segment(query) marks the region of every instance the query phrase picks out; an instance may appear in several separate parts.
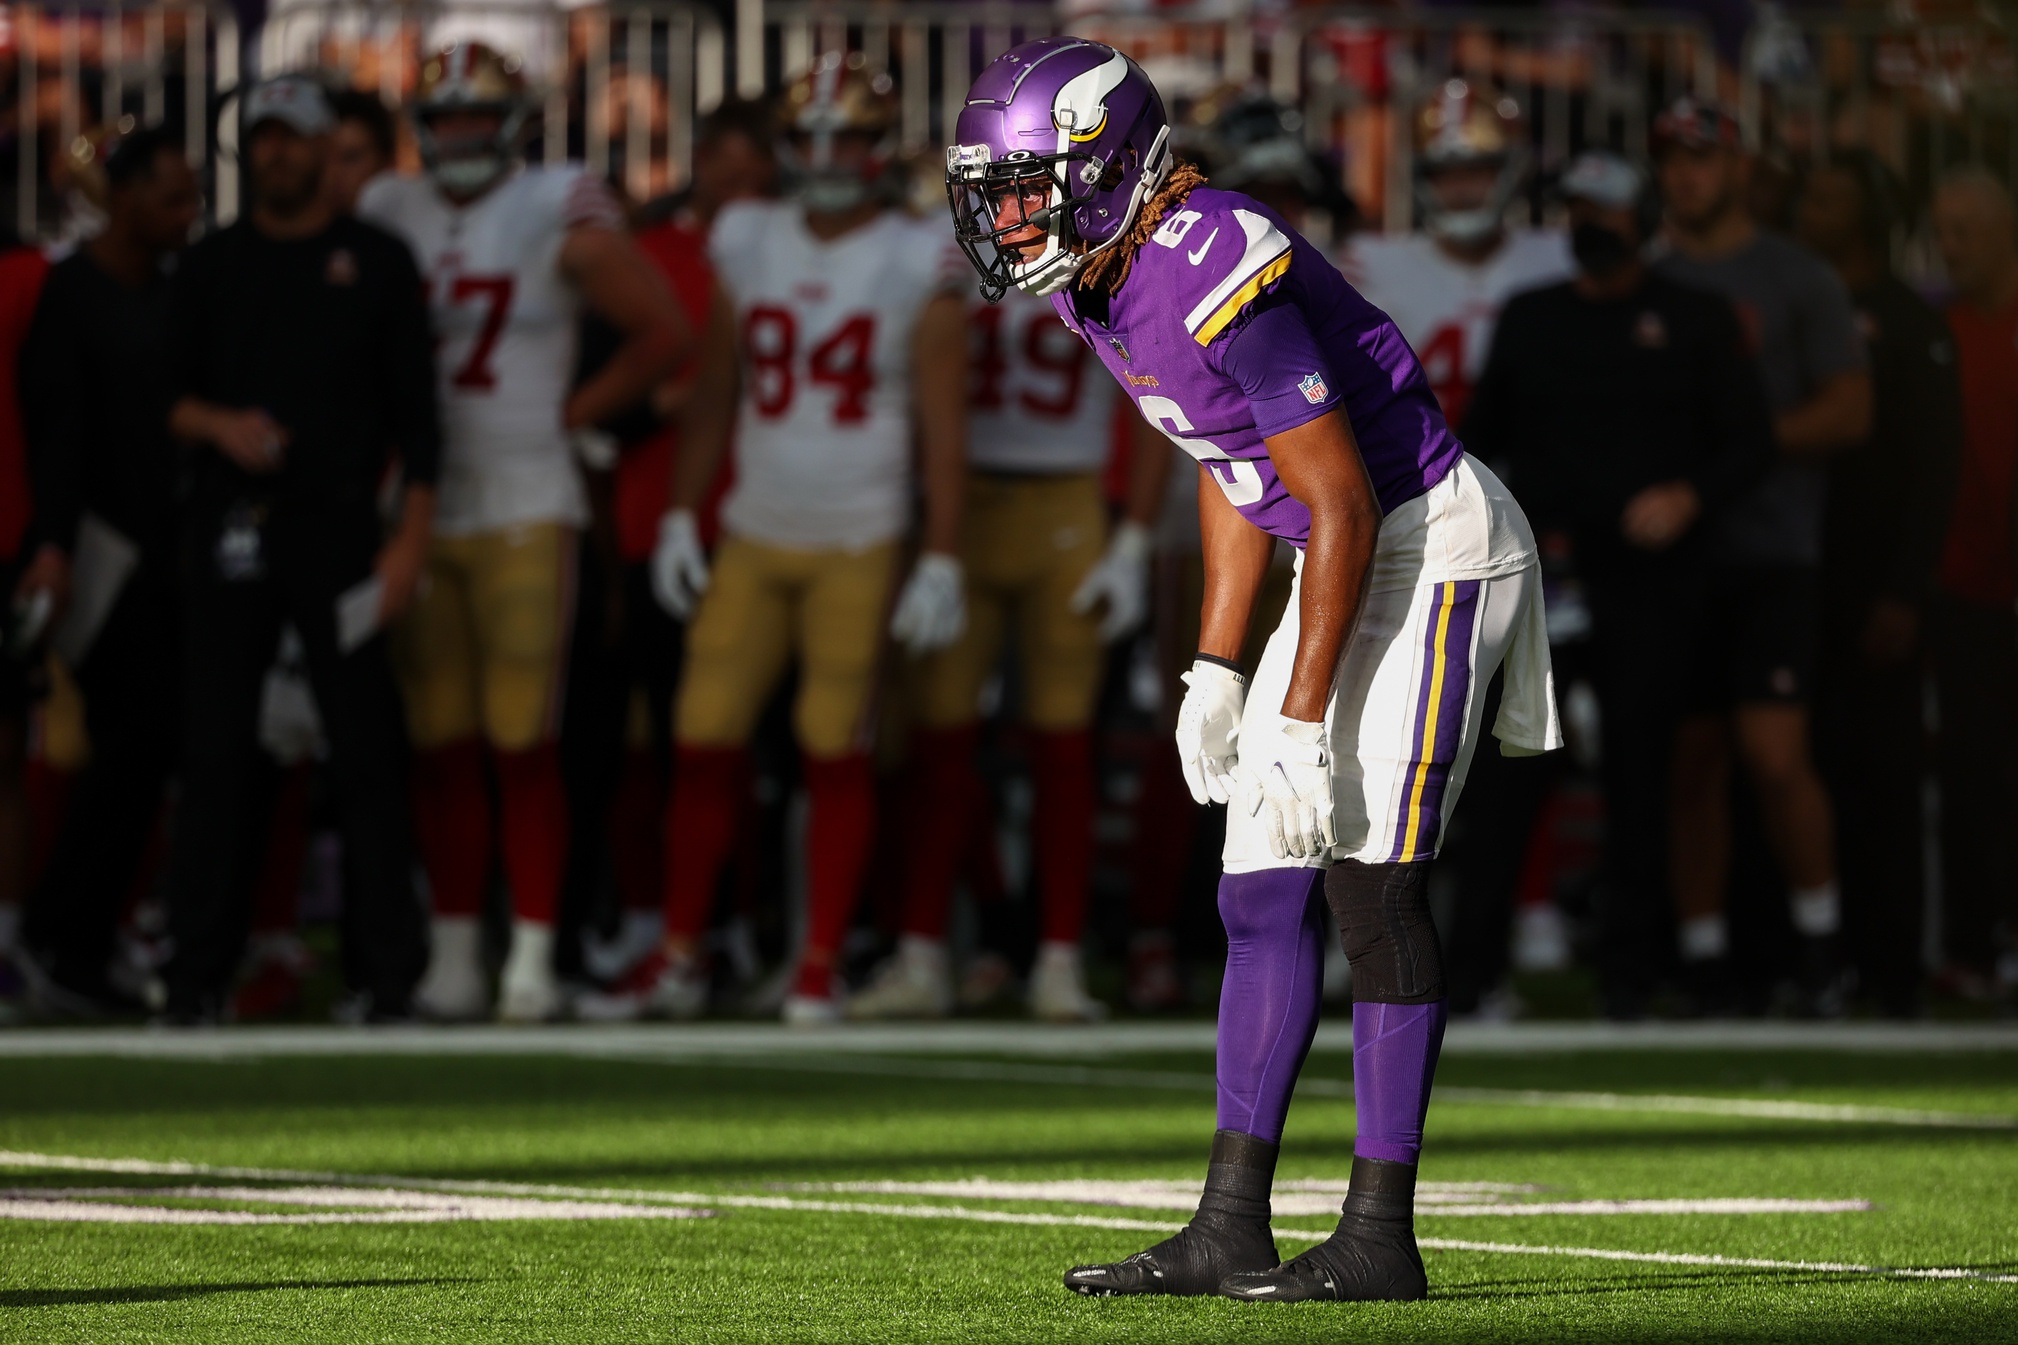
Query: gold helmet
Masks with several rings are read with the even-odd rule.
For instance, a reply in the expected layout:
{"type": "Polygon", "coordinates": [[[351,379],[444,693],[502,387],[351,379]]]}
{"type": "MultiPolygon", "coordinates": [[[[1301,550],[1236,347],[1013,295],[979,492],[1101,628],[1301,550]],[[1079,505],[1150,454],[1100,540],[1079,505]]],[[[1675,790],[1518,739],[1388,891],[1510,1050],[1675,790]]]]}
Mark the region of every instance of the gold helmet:
{"type": "Polygon", "coordinates": [[[479,42],[460,40],[429,58],[423,67],[413,107],[416,135],[423,163],[438,184],[454,195],[470,195],[481,191],[507,171],[517,159],[533,103],[518,60],[479,42]],[[499,121],[495,131],[473,136],[439,137],[434,128],[435,120],[450,112],[494,113],[499,121]]]}
{"type": "Polygon", "coordinates": [[[852,209],[887,188],[895,158],[898,106],[889,75],[871,70],[861,53],[827,53],[785,90],[778,107],[781,160],[794,193],[808,209],[832,213],[852,209]],[[837,143],[843,135],[862,139],[869,147],[866,157],[838,152],[837,143]]]}
{"type": "Polygon", "coordinates": [[[1475,242],[1496,232],[1525,171],[1527,159],[1525,124],[1518,104],[1511,96],[1461,78],[1447,79],[1417,110],[1414,121],[1415,179],[1417,196],[1430,231],[1453,242],[1475,242]],[[1464,166],[1496,169],[1495,185],[1483,200],[1455,206],[1445,202],[1434,188],[1434,179],[1444,171],[1464,166]]]}

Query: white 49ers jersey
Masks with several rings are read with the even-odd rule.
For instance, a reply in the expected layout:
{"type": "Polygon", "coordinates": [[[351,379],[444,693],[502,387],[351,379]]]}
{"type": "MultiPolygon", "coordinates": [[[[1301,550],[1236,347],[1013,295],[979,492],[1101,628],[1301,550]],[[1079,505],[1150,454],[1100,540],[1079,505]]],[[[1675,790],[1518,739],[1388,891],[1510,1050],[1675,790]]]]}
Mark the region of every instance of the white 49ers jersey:
{"type": "Polygon", "coordinates": [[[836,240],[822,241],[807,230],[801,208],[790,202],[745,202],[723,209],[714,223],[709,248],[720,282],[733,303],[741,357],[742,395],[737,424],[735,482],[723,505],[723,522],[731,532],[754,540],[801,549],[858,549],[895,539],[909,519],[913,333],[921,312],[932,297],[957,289],[968,273],[943,228],[890,210],[836,240]]]}
{"type": "Polygon", "coordinates": [[[1564,235],[1557,231],[1513,231],[1494,254],[1477,265],[1454,259],[1424,233],[1395,238],[1369,234],[1350,241],[1340,269],[1357,290],[1391,317],[1415,352],[1452,428],[1462,433],[1462,418],[1472,390],[1482,372],[1501,308],[1513,294],[1570,278],[1576,270],[1564,235]]]}
{"type": "Polygon", "coordinates": [[[436,361],[445,436],[435,527],[443,535],[468,535],[530,522],[586,523],[586,495],[563,426],[563,409],[574,375],[580,297],[559,272],[559,255],[566,232],[577,224],[623,229],[621,210],[607,188],[583,167],[521,168],[470,204],[457,206],[427,178],[384,176],[369,184],[359,203],[360,216],[399,235],[412,248],[427,284],[437,343],[436,361]]]}
{"type": "Polygon", "coordinates": [[[1055,474],[1097,472],[1106,460],[1117,388],[1079,337],[1063,325],[1050,302],[1011,289],[998,304],[979,304],[968,313],[971,341],[969,420],[970,460],[977,469],[999,472],[1055,474]]]}

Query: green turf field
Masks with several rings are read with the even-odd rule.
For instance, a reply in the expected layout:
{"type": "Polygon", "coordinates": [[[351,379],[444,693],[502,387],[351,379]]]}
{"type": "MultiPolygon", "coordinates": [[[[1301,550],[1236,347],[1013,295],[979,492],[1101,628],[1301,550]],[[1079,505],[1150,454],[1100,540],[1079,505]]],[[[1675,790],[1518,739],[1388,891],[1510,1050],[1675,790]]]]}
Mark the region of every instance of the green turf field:
{"type": "MultiPolygon", "coordinates": [[[[2018,1051],[1858,1053],[1726,1049],[1447,1056],[1424,1165],[1423,1239],[1470,1246],[1426,1250],[1433,1299],[1414,1305],[1239,1305],[1217,1300],[1086,1300],[1065,1294],[1057,1277],[1072,1262],[1126,1255],[1181,1221],[1213,1121],[1207,1054],[1192,1051],[1054,1059],[842,1053],[617,1061],[551,1055],[0,1059],[0,1341],[1077,1341],[1561,1340],[2018,1341],[2018,1051]],[[1847,1267],[1957,1272],[1926,1279],[1847,1267]]],[[[1350,1156],[1349,1056],[1314,1056],[1282,1150],[1276,1228],[1285,1255],[1323,1234],[1350,1156]]]]}

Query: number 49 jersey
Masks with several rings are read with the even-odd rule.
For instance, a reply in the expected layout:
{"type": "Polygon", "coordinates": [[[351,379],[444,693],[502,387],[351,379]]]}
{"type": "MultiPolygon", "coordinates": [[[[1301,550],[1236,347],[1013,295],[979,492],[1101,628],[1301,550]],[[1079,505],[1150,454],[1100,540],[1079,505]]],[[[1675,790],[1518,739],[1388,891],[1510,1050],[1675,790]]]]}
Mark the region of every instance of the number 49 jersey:
{"type": "Polygon", "coordinates": [[[359,215],[397,234],[410,245],[426,279],[435,330],[445,445],[438,491],[436,532],[450,536],[487,532],[531,522],[587,523],[587,501],[563,424],[563,408],[573,379],[580,300],[558,269],[565,234],[578,224],[623,229],[621,210],[607,188],[587,169],[528,167],[517,171],[471,203],[457,206],[427,178],[383,176],[370,184],[359,202],[359,215]]]}
{"type": "Polygon", "coordinates": [[[1117,384],[1101,370],[1084,341],[1061,322],[1052,304],[1011,288],[999,303],[978,305],[969,312],[971,347],[969,418],[970,462],[983,471],[1031,474],[1091,473],[1100,471],[1108,457],[1117,384]]]}
{"type": "Polygon", "coordinates": [[[954,292],[968,277],[967,267],[943,230],[892,210],[830,242],[809,232],[800,206],[789,202],[747,202],[725,208],[715,221],[708,248],[719,278],[734,304],[743,386],[737,425],[735,483],[723,504],[723,521],[733,534],[798,549],[860,549],[900,537],[909,522],[913,333],[924,307],[938,294],[954,292]]]}

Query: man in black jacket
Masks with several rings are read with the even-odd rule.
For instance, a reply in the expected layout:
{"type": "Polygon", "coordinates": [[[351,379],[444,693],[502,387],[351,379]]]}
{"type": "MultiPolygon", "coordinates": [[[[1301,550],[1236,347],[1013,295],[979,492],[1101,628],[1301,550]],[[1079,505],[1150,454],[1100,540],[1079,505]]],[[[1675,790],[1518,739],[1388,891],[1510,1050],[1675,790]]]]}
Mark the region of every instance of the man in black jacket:
{"type": "Polygon", "coordinates": [[[1901,192],[1885,165],[1866,150],[1842,152],[1805,177],[1796,217],[1801,240],[1833,266],[1851,293],[1871,362],[1874,430],[1868,439],[1833,459],[1824,533],[1818,749],[1836,797],[1840,866],[1853,953],[1864,987],[1890,1015],[1913,1016],[1919,1007],[1923,837],[1921,790],[1928,767],[1922,711],[1924,667],[1921,615],[1935,577],[1954,496],[1962,433],[1961,394],[1954,341],[1945,320],[1892,274],[1888,260],[1901,192]]]}
{"type": "Polygon", "coordinates": [[[177,694],[159,670],[176,658],[175,531],[176,451],[167,431],[166,326],[172,256],[186,246],[200,206],[198,181],[182,154],[181,135],[156,126],[117,141],[104,161],[107,227],[50,270],[22,358],[23,398],[39,540],[66,570],[73,603],[56,641],[83,695],[91,753],[28,915],[28,938],[63,998],[83,1009],[117,1000],[106,975],[116,917],[157,816],[176,753],[177,694]]]}
{"type": "Polygon", "coordinates": [[[403,715],[381,630],[413,597],[426,552],[440,437],[428,321],[420,275],[406,246],[378,229],[336,214],[320,187],[334,119],[323,91],[307,79],[285,76],[256,87],[247,97],[244,135],[254,203],[249,216],[191,249],[177,282],[169,320],[171,432],[197,451],[180,555],[185,641],[183,704],[185,779],[171,873],[174,956],[167,973],[169,1021],[202,1021],[217,1014],[243,942],[248,889],[247,796],[262,682],[284,621],[298,630],[328,743],[346,866],[345,976],[378,1017],[402,1017],[422,960],[419,909],[411,887],[403,715]],[[375,501],[395,452],[406,483],[398,523],[385,542],[375,501]]]}
{"type": "Polygon", "coordinates": [[[1673,734],[1684,704],[1684,679],[1703,620],[1703,522],[1754,482],[1772,453],[1772,426],[1759,376],[1745,354],[1739,321],[1725,300],[1654,275],[1640,257],[1652,222],[1646,180],[1636,166],[1611,154],[1581,155],[1564,178],[1579,274],[1568,282],[1518,295],[1506,306],[1468,416],[1465,437],[1473,453],[1512,465],[1511,484],[1538,528],[1568,534],[1593,609],[1592,662],[1602,713],[1607,832],[1601,954],[1607,1012],[1624,1017],[1642,1012],[1650,971],[1664,963],[1670,908],[1666,862],[1667,779],[1673,734]]]}

